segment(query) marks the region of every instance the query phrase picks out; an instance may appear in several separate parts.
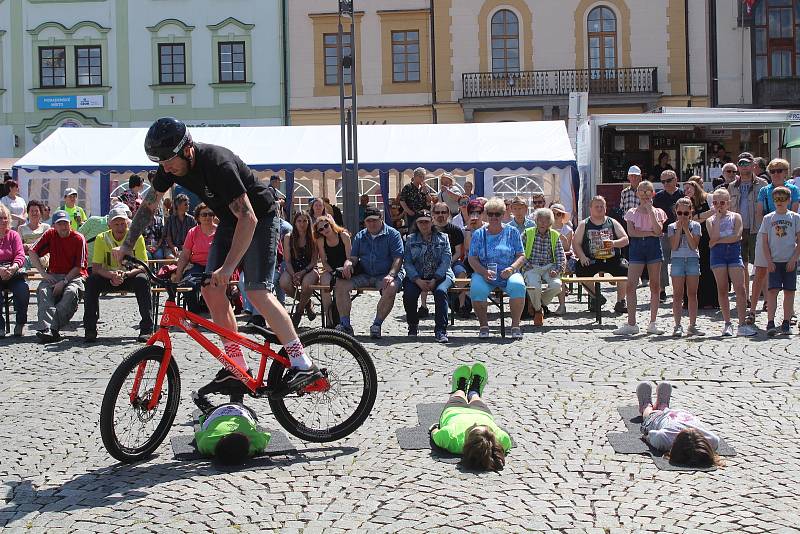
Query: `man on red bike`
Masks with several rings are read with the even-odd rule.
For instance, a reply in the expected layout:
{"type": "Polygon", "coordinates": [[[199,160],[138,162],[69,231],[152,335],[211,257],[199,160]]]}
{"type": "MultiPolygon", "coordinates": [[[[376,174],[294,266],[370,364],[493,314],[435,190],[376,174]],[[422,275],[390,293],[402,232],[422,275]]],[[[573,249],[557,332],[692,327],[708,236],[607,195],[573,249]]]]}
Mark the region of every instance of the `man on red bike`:
{"type": "MultiPolygon", "coordinates": [[[[210,282],[201,289],[214,323],[232,331],[237,331],[236,318],[225,294],[231,276],[237,266],[241,266],[245,276],[245,291],[254,308],[266,319],[288,354],[291,366],[284,379],[285,389],[290,392],[298,390],[324,376],[306,354],[287,312],[272,292],[279,227],[279,219],[274,198],[267,185],[260,182],[238,156],[228,149],[220,146],[194,142],[185,124],[177,118],[165,117],[154,122],[145,138],[145,151],[151,160],[160,164],[153,183],[131,223],[126,240],[114,253],[118,259],[129,253],[136,240],[150,223],[164,193],[176,183],[197,195],[214,211],[220,221],[208,255],[206,272],[211,274],[210,282]]],[[[201,388],[201,394],[194,400],[203,410],[210,405],[202,392],[224,391],[239,400],[248,389],[229,369],[223,368],[208,386],[201,388]]],[[[223,339],[225,352],[243,370],[248,368],[239,344],[223,339]]]]}

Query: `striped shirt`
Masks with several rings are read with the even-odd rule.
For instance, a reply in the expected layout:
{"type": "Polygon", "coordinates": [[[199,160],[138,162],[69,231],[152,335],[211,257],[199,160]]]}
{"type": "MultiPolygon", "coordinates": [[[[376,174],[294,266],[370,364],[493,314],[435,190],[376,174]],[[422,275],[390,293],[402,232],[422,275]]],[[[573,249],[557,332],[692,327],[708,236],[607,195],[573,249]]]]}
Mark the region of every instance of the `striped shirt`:
{"type": "MultiPolygon", "coordinates": [[[[555,264],[554,269],[560,272],[565,268],[566,259],[561,239],[558,239],[556,246],[556,257],[553,258],[552,248],[549,233],[543,236],[539,233],[534,241],[531,256],[527,258],[521,270],[526,271],[536,267],[552,264],[555,264]]],[[[523,250],[526,244],[526,238],[527,234],[522,234],[523,250]]]]}
{"type": "Polygon", "coordinates": [[[628,211],[629,209],[638,207],[640,202],[636,194],[636,190],[629,186],[623,189],[621,193],[620,202],[620,207],[623,213],[628,211]]]}

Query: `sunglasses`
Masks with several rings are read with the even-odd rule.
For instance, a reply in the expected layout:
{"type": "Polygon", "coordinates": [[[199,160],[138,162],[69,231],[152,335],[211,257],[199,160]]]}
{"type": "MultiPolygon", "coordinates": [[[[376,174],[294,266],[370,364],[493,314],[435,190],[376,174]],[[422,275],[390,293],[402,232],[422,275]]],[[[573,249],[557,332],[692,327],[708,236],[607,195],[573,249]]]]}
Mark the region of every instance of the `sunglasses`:
{"type": "Polygon", "coordinates": [[[487,212],[487,216],[490,217],[501,217],[503,216],[503,212],[487,212]]]}
{"type": "Polygon", "coordinates": [[[322,224],[317,227],[317,231],[320,232],[330,227],[330,224],[326,223],[324,224],[322,224]]]}
{"type": "Polygon", "coordinates": [[[726,200],[722,200],[716,201],[718,200],[715,200],[711,203],[714,205],[724,205],[728,203],[728,201],[726,200]]]}
{"type": "Polygon", "coordinates": [[[681,216],[689,216],[691,213],[692,212],[684,211],[676,211],[676,215],[681,216]]]}
{"type": "Polygon", "coordinates": [[[788,172],[788,169],[782,168],[778,169],[773,169],[768,172],[772,175],[777,174],[788,172]]]}
{"type": "Polygon", "coordinates": [[[775,195],[777,196],[773,196],[773,200],[776,202],[786,202],[789,200],[789,196],[775,195]]]}
{"type": "Polygon", "coordinates": [[[748,167],[752,166],[752,162],[748,161],[740,161],[736,164],[740,167],[748,167]]]}
{"type": "Polygon", "coordinates": [[[215,213],[211,212],[202,212],[198,215],[201,217],[213,217],[215,213]]]}
{"type": "Polygon", "coordinates": [[[433,214],[436,215],[449,215],[449,211],[434,211],[433,214]]]}

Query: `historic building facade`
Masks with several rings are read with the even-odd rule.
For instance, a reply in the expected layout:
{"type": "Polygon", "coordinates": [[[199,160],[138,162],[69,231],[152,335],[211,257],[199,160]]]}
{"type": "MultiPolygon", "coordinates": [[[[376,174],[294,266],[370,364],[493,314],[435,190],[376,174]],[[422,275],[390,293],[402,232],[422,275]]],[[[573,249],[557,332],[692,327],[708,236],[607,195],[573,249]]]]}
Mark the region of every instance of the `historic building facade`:
{"type": "Polygon", "coordinates": [[[194,125],[277,125],[286,122],[284,31],[284,3],[279,0],[69,0],[0,0],[0,157],[22,156],[58,126],[147,126],[158,116],[175,115],[194,125]]]}

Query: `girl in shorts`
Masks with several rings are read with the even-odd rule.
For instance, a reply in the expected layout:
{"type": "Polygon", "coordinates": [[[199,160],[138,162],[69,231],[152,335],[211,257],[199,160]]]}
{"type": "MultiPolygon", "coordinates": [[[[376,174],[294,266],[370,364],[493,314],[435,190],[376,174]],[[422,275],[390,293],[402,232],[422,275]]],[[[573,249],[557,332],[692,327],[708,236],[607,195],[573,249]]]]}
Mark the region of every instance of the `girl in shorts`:
{"type": "Polygon", "coordinates": [[[754,336],[757,332],[754,327],[746,324],[747,295],[746,296],[744,267],[741,254],[742,220],[740,214],[729,211],[730,195],[726,189],[721,188],[714,191],[712,204],[714,213],[706,222],[710,240],[710,263],[717,285],[719,303],[725,323],[722,332],[722,336],[727,337],[733,336],[733,330],[728,293],[728,282],[732,283],[736,294],[737,317],[739,324],[737,331],[737,336],[754,336]]]}
{"type": "Polygon", "coordinates": [[[665,453],[665,457],[675,464],[703,468],[721,465],[717,453],[720,439],[715,434],[703,426],[697,417],[687,411],[669,408],[672,386],[667,382],[659,383],[656,394],[657,399],[654,407],[652,403],[652,386],[646,382],[641,382],[636,390],[639,406],[639,411],[643,418],[641,429],[644,440],[652,447],[665,453]]]}
{"type": "Polygon", "coordinates": [[[676,221],[668,226],[668,235],[672,251],[671,260],[671,274],[673,290],[673,312],[675,324],[673,332],[673,337],[682,337],[683,329],[681,325],[683,296],[685,287],[688,302],[689,324],[687,331],[688,336],[701,336],[705,334],[695,327],[698,305],[698,287],[700,272],[699,254],[698,247],[702,232],[701,223],[692,220],[693,205],[689,198],[683,197],[677,201],[675,207],[676,221]]]}
{"type": "Polygon", "coordinates": [[[666,214],[662,209],[653,207],[654,188],[652,182],[644,180],[637,186],[637,195],[641,203],[638,207],[629,209],[624,216],[630,241],[627,292],[628,323],[613,331],[617,335],[634,335],[640,333],[636,322],[637,286],[645,267],[649,276],[650,300],[650,322],[646,332],[658,335],[665,333],[656,324],[659,303],[660,283],[660,272],[663,255],[660,244],[660,237],[663,232],[663,224],[668,219],[666,214]]]}

